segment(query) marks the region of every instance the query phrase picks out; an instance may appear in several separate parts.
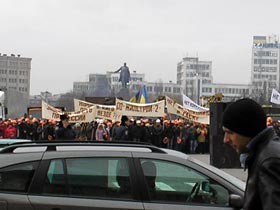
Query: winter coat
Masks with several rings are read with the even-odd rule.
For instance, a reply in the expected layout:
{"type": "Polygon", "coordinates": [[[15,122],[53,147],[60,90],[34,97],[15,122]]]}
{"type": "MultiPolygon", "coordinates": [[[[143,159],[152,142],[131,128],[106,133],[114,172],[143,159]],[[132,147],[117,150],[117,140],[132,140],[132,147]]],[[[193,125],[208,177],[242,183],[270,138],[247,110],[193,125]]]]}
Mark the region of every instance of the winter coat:
{"type": "Polygon", "coordinates": [[[72,129],[71,125],[68,125],[66,128],[61,125],[60,125],[56,131],[55,134],[55,138],[58,140],[74,140],[76,136],[76,134],[74,130],[75,129],[72,129]]]}
{"type": "Polygon", "coordinates": [[[249,155],[246,160],[245,167],[248,168],[248,176],[245,194],[245,202],[243,208],[245,210],[265,210],[280,209],[280,145],[280,138],[276,134],[272,127],[269,127],[257,135],[254,139],[252,139],[247,147],[249,148],[249,155]]]}

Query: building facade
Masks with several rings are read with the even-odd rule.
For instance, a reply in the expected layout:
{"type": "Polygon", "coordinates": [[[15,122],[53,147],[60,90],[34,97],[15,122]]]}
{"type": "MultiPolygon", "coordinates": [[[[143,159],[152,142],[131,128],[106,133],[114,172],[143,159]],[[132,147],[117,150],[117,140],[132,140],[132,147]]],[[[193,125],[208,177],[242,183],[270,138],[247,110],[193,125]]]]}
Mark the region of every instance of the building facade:
{"type": "Polygon", "coordinates": [[[32,58],[25,58],[18,55],[11,54],[10,56],[6,54],[0,54],[0,89],[5,92],[5,105],[8,109],[7,117],[17,117],[21,116],[26,113],[27,107],[29,103],[30,87],[31,59],[32,58]]]}
{"type": "Polygon", "coordinates": [[[200,61],[198,57],[185,57],[182,61],[177,64],[177,84],[181,85],[184,94],[193,99],[198,105],[200,101],[200,97],[204,95],[202,95],[202,90],[205,90],[205,93],[209,92],[209,94],[212,94],[210,90],[206,91],[208,87],[205,87],[211,85],[213,80],[212,73],[212,62],[210,61],[200,61]]]}
{"type": "Polygon", "coordinates": [[[200,61],[198,57],[184,57],[177,65],[177,84],[181,85],[183,91],[182,92],[189,97],[194,101],[199,104],[203,104],[203,100],[217,93],[222,93],[224,96],[223,101],[227,102],[234,101],[240,98],[244,97],[248,97],[251,93],[250,84],[231,84],[217,83],[213,83],[212,68],[212,61],[200,61]]]}
{"type": "Polygon", "coordinates": [[[254,36],[253,39],[252,53],[251,70],[251,81],[253,89],[252,90],[252,95],[256,97],[262,98],[263,101],[270,101],[271,92],[273,88],[279,90],[279,41],[277,36],[273,35],[274,36],[254,36]]]}
{"type": "Polygon", "coordinates": [[[19,55],[15,56],[16,55],[12,54],[9,56],[6,54],[0,54],[0,88],[5,89],[11,89],[27,94],[29,97],[30,89],[30,82],[31,62],[32,58],[24,58],[19,55]]]}

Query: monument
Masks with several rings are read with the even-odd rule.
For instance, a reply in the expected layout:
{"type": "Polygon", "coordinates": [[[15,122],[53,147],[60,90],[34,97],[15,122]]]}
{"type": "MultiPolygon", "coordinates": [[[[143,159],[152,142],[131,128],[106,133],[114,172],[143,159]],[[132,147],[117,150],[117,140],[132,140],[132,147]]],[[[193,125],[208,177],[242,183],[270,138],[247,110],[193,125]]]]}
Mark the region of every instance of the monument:
{"type": "Polygon", "coordinates": [[[122,86],[122,87],[117,95],[119,97],[121,97],[127,100],[129,96],[129,91],[127,85],[131,79],[130,74],[130,72],[128,67],[125,62],[123,66],[121,66],[117,71],[113,72],[116,73],[120,72],[119,82],[121,82],[122,86]]]}
{"type": "Polygon", "coordinates": [[[119,80],[122,84],[122,88],[127,88],[127,83],[131,80],[130,76],[130,72],[128,66],[127,67],[126,63],[123,63],[125,64],[116,71],[113,73],[117,73],[120,72],[120,75],[119,80]]]}

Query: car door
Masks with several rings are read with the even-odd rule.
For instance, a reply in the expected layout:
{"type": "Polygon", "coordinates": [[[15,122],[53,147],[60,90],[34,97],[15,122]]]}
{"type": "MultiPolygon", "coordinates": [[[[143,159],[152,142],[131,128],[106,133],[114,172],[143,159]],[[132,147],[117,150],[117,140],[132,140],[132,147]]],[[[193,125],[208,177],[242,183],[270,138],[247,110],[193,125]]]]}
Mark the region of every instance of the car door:
{"type": "Polygon", "coordinates": [[[0,169],[0,209],[6,210],[7,209],[12,210],[16,210],[20,209],[25,210],[32,210],[33,208],[28,199],[27,193],[31,182],[39,161],[32,161],[30,162],[18,163],[4,167],[0,169]]]}
{"type": "Polygon", "coordinates": [[[139,197],[135,188],[137,184],[131,162],[131,152],[95,151],[84,151],[75,152],[47,152],[43,158],[46,166],[45,173],[38,182],[42,183],[41,190],[34,191],[28,196],[35,209],[42,210],[56,209],[57,210],[63,210],[104,209],[108,210],[119,209],[119,210],[130,209],[143,210],[143,204],[139,197]]]}
{"type": "Polygon", "coordinates": [[[167,158],[167,155],[148,155],[144,158],[142,153],[141,155],[133,155],[138,158],[135,164],[141,169],[137,172],[144,175],[143,181],[145,182],[146,190],[148,196],[144,202],[144,208],[147,210],[167,209],[180,210],[186,209],[187,210],[199,210],[203,209],[216,210],[229,210],[234,208],[229,206],[229,200],[230,194],[235,193],[231,190],[232,186],[228,188],[225,183],[221,183],[212,177],[211,177],[199,170],[199,167],[193,167],[182,161],[180,161],[175,158],[167,158]]]}

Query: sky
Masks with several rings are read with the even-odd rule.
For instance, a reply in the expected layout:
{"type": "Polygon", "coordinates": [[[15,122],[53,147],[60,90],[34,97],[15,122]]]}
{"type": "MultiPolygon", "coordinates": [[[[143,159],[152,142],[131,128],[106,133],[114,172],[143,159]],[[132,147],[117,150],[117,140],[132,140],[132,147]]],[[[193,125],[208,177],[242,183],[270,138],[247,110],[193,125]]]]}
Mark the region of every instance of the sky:
{"type": "Polygon", "coordinates": [[[108,71],[114,71],[118,69],[126,62],[130,70],[145,74],[146,81],[152,82],[161,81],[166,82],[171,81],[176,82],[177,63],[187,56],[197,57],[203,61],[212,61],[212,75],[215,83],[246,84],[250,83],[251,57],[253,36],[258,35],[268,36],[275,34],[279,36],[280,22],[280,0],[139,0],[0,0],[0,54],[19,54],[23,57],[32,58],[30,94],[36,95],[46,91],[56,94],[72,91],[74,81],[88,81],[89,74],[99,73],[104,75],[108,71]]]}

